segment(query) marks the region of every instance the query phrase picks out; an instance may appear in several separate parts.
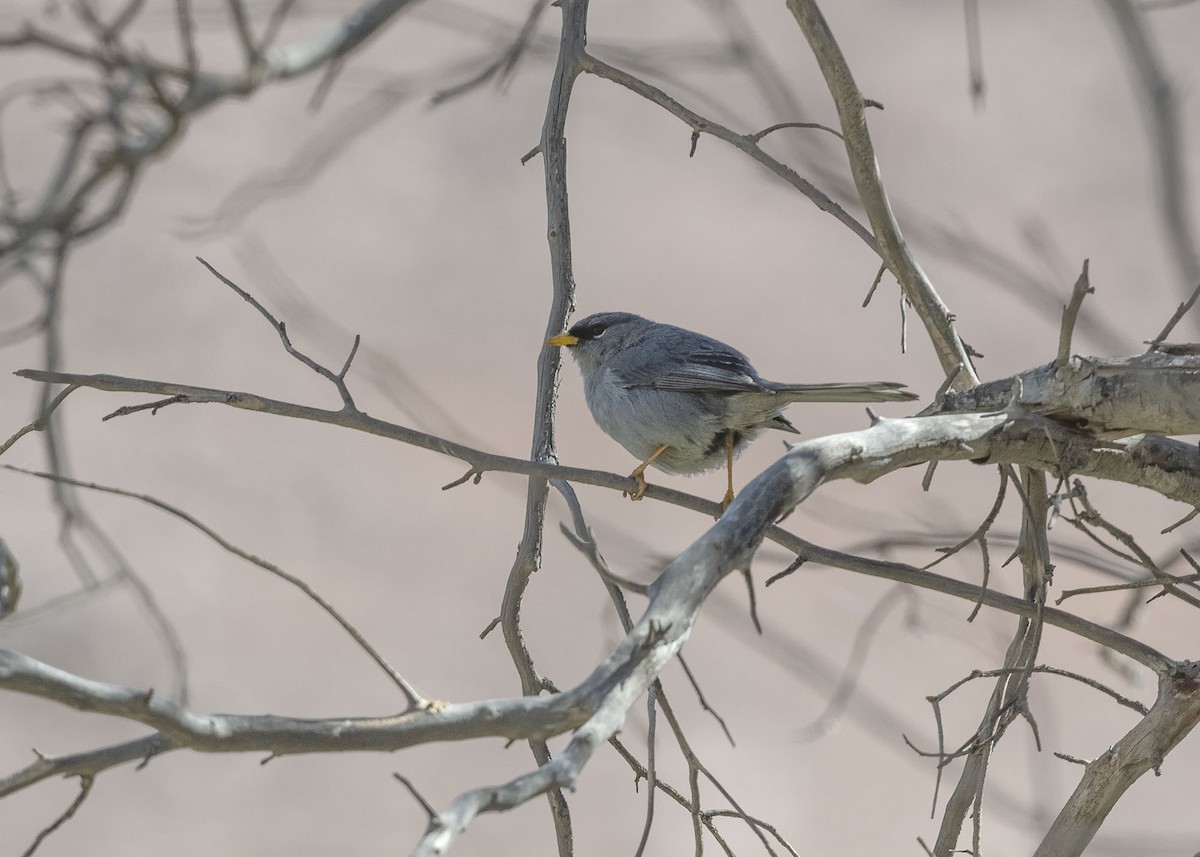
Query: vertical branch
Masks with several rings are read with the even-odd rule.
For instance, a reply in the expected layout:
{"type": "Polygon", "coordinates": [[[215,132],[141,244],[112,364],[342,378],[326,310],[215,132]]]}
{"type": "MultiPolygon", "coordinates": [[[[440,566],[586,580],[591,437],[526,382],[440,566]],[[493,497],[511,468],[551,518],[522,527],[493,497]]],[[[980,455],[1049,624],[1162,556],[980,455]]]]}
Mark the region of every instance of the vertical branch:
{"type": "MultiPolygon", "coordinates": [[[[581,70],[580,59],[586,43],[587,0],[562,0],[562,25],[560,47],[539,145],[544,167],[547,207],[547,237],[549,246],[553,289],[545,338],[562,331],[574,303],[574,291],[567,192],[565,124],[572,88],[581,70]]],[[[540,694],[544,684],[525,645],[520,624],[521,602],[532,574],[540,567],[548,486],[544,478],[533,477],[529,479],[523,535],[507,583],[501,609],[501,624],[507,647],[520,676],[523,694],[540,694]]],[[[533,461],[558,462],[553,420],[561,362],[561,349],[543,347],[537,359],[536,407],[531,455],[533,461]]],[[[560,788],[555,787],[548,792],[561,857],[569,857],[573,852],[573,835],[567,801],[560,788]]],[[[530,740],[531,751],[540,767],[552,760],[545,740],[530,740]]]]}
{"type": "Polygon", "coordinates": [[[1029,677],[1035,665],[1042,632],[1041,609],[1045,601],[1046,572],[1049,567],[1045,524],[1048,507],[1044,472],[1024,469],[1022,497],[1024,502],[1024,512],[1019,544],[1025,597],[1036,606],[1033,618],[1022,618],[1006,653],[1003,667],[973,741],[958,782],[948,802],[933,850],[935,857],[950,857],[955,851],[968,810],[973,814],[973,853],[978,854],[980,811],[990,754],[1011,722],[1019,715],[1024,715],[1033,727],[1036,741],[1038,732],[1028,708],[1027,695],[1029,677]]]}
{"type": "Polygon", "coordinates": [[[1074,329],[1083,301],[1087,294],[1093,293],[1094,289],[1090,286],[1089,273],[1089,260],[1085,258],[1082,270],[1073,288],[1072,295],[1068,304],[1064,307],[1056,362],[1059,367],[1066,367],[1069,362],[1074,329]]]}

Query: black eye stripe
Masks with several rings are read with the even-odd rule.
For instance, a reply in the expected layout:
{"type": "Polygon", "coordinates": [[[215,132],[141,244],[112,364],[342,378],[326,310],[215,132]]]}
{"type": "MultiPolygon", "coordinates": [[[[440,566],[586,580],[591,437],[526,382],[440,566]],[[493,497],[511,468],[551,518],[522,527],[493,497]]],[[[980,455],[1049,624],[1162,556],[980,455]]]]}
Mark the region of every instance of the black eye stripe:
{"type": "Polygon", "coordinates": [[[571,328],[570,334],[577,337],[582,340],[590,340],[598,338],[608,329],[607,323],[599,322],[585,325],[577,325],[571,328]]]}

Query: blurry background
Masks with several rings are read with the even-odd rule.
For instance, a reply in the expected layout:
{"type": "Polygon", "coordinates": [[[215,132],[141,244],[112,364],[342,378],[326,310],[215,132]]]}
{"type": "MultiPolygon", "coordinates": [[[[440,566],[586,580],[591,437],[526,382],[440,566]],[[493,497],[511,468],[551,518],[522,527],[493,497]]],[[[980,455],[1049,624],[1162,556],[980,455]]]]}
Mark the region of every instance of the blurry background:
{"type": "MultiPolygon", "coordinates": [[[[511,44],[529,8],[527,2],[427,3],[410,8],[341,69],[319,110],[310,109],[319,74],[199,114],[174,147],[145,171],[120,222],[71,254],[63,293],[62,368],[213,386],[336,408],[335,390],[286,355],[266,322],[193,259],[200,255],[276,311],[300,349],[339,367],[358,333],[364,346],[349,379],[361,407],[377,416],[510,456],[528,455],[534,376],[551,294],[542,164],[519,161],[539,140],[561,14],[549,9],[512,79],[433,104],[433,95],[467,80],[511,44]]],[[[1085,257],[1097,292],[1083,304],[1076,350],[1114,356],[1141,351],[1196,283],[1184,249],[1168,241],[1149,105],[1111,3],[981,4],[983,98],[972,98],[962,3],[840,0],[824,10],[865,95],[884,105],[868,114],[884,180],[911,245],[992,380],[1053,358],[1062,305],[1085,257]]],[[[198,405],[100,421],[133,398],[81,390],[60,411],[63,443],[77,477],[151,494],[190,512],[233,542],[310,581],[429,697],[460,701],[519,693],[500,634],[478,639],[498,607],[523,520],[524,480],[499,473],[443,493],[466,466],[449,458],[323,426],[198,405]]],[[[922,853],[915,837],[931,840],[935,765],[903,744],[936,749],[928,697],[972,671],[999,667],[1016,619],[986,611],[967,625],[971,604],[811,565],[759,595],[765,636],[754,634],[736,575],[711,598],[685,651],[709,701],[730,725],[736,748],[698,704],[677,665],[663,675],[697,751],[750,813],[775,823],[801,854],[922,853]],[[863,628],[874,632],[852,701],[814,732],[863,628]]],[[[879,261],[857,237],[741,153],[707,136],[689,159],[689,127],[627,91],[587,76],[577,83],[566,132],[578,312],[624,308],[734,343],[774,380],[903,380],[928,400],[942,381],[936,360],[914,314],[903,354],[898,290],[889,276],[862,309],[879,261]]],[[[464,789],[507,780],[533,765],[528,748],[495,740],[369,755],[261,759],[182,752],[105,772],[77,816],[43,845],[39,854],[385,854],[412,847],[426,816],[389,774],[401,770],[440,808],[464,789]]],[[[385,715],[403,707],[394,689],[329,619],[294,591],[172,519],[126,498],[80,497],[163,609],[186,652],[191,707],[203,711],[324,716],[385,715]]],[[[589,46],[596,55],[649,79],[693,109],[744,133],[792,120],[837,124],[827,90],[802,36],[783,3],[596,2],[590,8],[589,46]]],[[[26,589],[20,611],[0,624],[0,644],[86,677],[167,691],[177,682],[168,647],[129,584],[58,602],[82,584],[58,545],[58,522],[47,483],[0,471],[0,534],[20,560],[26,589]]],[[[1039,677],[1032,693],[1044,751],[1019,721],[992,758],[982,844],[993,855],[1031,851],[1081,772],[1050,752],[1094,758],[1135,723],[1135,715],[1084,687],[1039,677]]],[[[828,485],[787,521],[812,542],[926,562],[974,530],[994,502],[994,470],[943,464],[927,494],[918,468],[868,486],[828,485]]],[[[592,569],[555,531],[566,510],[553,499],[544,558],[524,605],[526,639],[539,669],[563,688],[580,681],[619,638],[619,625],[592,569]]],[[[1200,846],[1194,810],[1200,755],[1194,735],[1122,800],[1089,854],[1193,854],[1200,846]]],[[[0,115],[4,165],[19,200],[40,195],[70,116],[45,98],[14,97],[36,81],[91,72],[34,51],[0,50],[7,111],[0,115]]],[[[712,522],[686,511],[581,486],[583,506],[614,571],[646,581],[712,522]]],[[[137,726],[6,693],[0,696],[0,777],[44,754],[75,752],[143,734],[137,726]]],[[[618,756],[598,752],[571,799],[579,854],[633,853],[645,801],[618,756]]],[[[1156,4],[1142,19],[1177,101],[1185,171],[1169,181],[1194,213],[1198,3],[1156,4]]],[[[1200,537],[1200,522],[1157,535],[1188,510],[1143,492],[1093,486],[1099,508],[1166,558],[1200,537]]],[[[636,463],[590,421],[576,369],[566,365],[558,407],[562,463],[627,473],[636,463]]],[[[544,800],[501,816],[481,816],[454,848],[459,855],[556,853],[544,800]]],[[[820,130],[789,129],[767,136],[765,147],[856,212],[839,141],[820,130]]],[[[0,855],[19,854],[77,793],[75,782],[49,781],[0,801],[0,855]]],[[[10,371],[43,365],[43,342],[17,338],[0,351],[0,439],[33,418],[37,388],[10,371]]],[[[1042,661],[1083,671],[1149,703],[1151,676],[1110,663],[1085,641],[1047,628],[1042,661]]],[[[1195,615],[1162,598],[1138,613],[1132,632],[1173,657],[1200,657],[1195,615]]],[[[1085,542],[1062,523],[1051,532],[1058,589],[1106,583],[1136,570],[1108,558],[1073,559],[1085,542]]],[[[224,3],[197,0],[194,17],[205,65],[238,64],[224,3]]],[[[178,45],[173,4],[150,2],[130,43],[170,58],[178,45]]],[[[788,414],[807,437],[864,426],[856,405],[812,405],[788,414]]],[[[649,854],[690,851],[690,818],[660,796],[649,854]]],[[[989,688],[977,682],[946,703],[947,743],[956,746],[974,730],[989,688]]],[[[300,0],[280,41],[332,28],[353,4],[300,0]]],[[[27,3],[0,10],[0,29],[11,34],[30,18],[71,33],[72,16],[58,4],[27,3]]],[[[0,289],[0,326],[13,328],[41,311],[36,291],[16,278],[0,289]]],[[[781,453],[780,437],[763,437],[737,464],[739,487],[781,453]]],[[[1066,603],[1087,617],[1112,623],[1129,601],[1124,594],[1066,603]]],[[[993,587],[1016,592],[1020,564],[998,569],[1013,543],[993,539],[993,587]]],[[[681,479],[654,472],[650,479],[718,499],[722,474],[681,479]]],[[[42,439],[30,435],[4,456],[5,463],[44,468],[42,439]]],[[[971,546],[939,570],[980,580],[979,550],[971,546]]],[[[684,788],[684,766],[660,734],[660,776],[684,788]]],[[[645,753],[645,706],[636,706],[621,739],[645,753]]],[[[792,560],[768,545],[755,562],[759,583],[792,560]]],[[[761,852],[740,824],[722,825],[739,854],[761,852]]],[[[996,531],[1016,532],[1019,508],[1012,491],[996,531]]],[[[245,5],[261,23],[272,6],[255,0],[245,5]]],[[[1196,339],[1195,316],[1173,338],[1196,339]]]]}

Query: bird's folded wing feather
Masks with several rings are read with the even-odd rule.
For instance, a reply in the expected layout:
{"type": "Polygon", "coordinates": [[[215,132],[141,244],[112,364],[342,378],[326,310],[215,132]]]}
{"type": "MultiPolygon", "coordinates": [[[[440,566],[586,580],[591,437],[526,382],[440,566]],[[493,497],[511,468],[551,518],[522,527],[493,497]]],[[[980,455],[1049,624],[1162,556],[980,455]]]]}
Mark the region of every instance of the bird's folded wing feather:
{"type": "Polygon", "coordinates": [[[684,392],[743,392],[760,391],[764,389],[746,358],[738,352],[716,348],[692,351],[685,359],[671,355],[657,361],[654,372],[650,373],[639,367],[621,373],[624,386],[684,392]]]}

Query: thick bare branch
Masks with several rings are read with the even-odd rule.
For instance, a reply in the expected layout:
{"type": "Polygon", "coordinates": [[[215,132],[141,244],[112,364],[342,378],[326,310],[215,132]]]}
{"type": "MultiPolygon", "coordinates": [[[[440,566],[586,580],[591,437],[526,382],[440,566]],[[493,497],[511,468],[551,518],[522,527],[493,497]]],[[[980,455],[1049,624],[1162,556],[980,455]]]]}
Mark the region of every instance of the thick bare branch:
{"type": "Polygon", "coordinates": [[[1183,662],[1159,677],[1157,698],[1150,710],[1125,736],[1088,764],[1079,784],[1035,852],[1034,857],[1074,857],[1083,853],[1119,799],[1134,782],[1149,770],[1158,772],[1168,754],[1200,721],[1200,662],[1183,662]]]}
{"type": "Polygon", "coordinates": [[[1130,357],[1108,358],[1072,356],[1065,366],[1053,361],[1010,378],[992,381],[966,391],[948,393],[925,413],[1001,410],[1015,405],[1085,429],[1099,437],[1114,438],[1138,434],[1181,435],[1200,433],[1200,356],[1149,353],[1130,357]]]}

